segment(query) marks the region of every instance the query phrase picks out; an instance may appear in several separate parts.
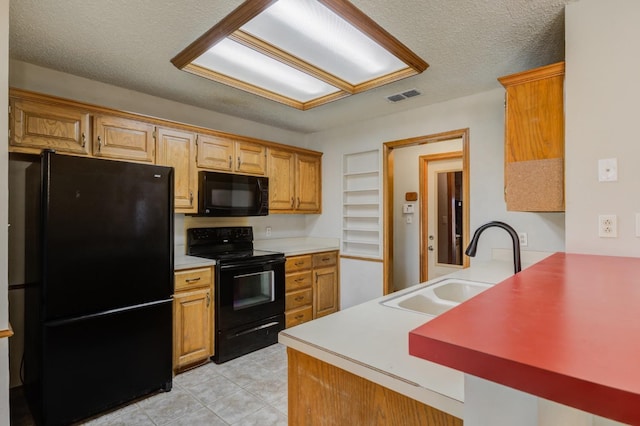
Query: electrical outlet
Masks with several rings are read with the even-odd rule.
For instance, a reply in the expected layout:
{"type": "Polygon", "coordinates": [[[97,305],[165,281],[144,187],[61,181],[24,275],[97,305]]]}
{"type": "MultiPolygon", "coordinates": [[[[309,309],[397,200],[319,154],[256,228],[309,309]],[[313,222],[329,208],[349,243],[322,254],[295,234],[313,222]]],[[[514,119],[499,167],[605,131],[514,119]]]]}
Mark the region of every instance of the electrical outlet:
{"type": "Polygon", "coordinates": [[[518,234],[519,242],[520,246],[524,247],[528,246],[528,236],[526,232],[519,232],[518,234]]]}
{"type": "Polygon", "coordinates": [[[265,231],[266,237],[270,237],[272,232],[272,230],[271,226],[267,226],[265,229],[265,231]]]}
{"type": "Polygon", "coordinates": [[[605,238],[617,238],[617,215],[599,215],[598,220],[599,218],[599,223],[598,236],[605,238]]]}

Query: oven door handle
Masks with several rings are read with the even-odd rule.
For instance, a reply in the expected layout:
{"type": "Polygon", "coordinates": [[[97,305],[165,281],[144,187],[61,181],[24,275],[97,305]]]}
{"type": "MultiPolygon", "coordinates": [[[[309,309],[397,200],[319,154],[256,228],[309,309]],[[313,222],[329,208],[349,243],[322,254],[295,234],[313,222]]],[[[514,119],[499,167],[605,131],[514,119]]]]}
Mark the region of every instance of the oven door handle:
{"type": "Polygon", "coordinates": [[[286,262],[285,261],[285,257],[269,260],[248,260],[240,262],[234,262],[230,264],[220,263],[220,269],[222,270],[235,269],[239,269],[244,268],[248,266],[265,265],[272,265],[286,262]]]}
{"type": "Polygon", "coordinates": [[[246,330],[236,333],[235,332],[235,337],[236,337],[252,333],[257,331],[275,326],[279,324],[279,322],[275,321],[276,322],[272,322],[265,324],[246,330]]]}

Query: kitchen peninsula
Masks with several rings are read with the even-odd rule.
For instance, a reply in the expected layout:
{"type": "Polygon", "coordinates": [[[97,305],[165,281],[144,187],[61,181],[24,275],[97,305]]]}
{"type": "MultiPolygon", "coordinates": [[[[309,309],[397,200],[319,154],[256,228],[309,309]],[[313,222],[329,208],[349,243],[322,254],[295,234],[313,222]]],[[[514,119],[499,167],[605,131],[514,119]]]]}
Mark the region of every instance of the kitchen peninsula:
{"type": "MultiPolygon", "coordinates": [[[[325,417],[331,414],[336,425],[344,421],[373,421],[374,425],[391,421],[391,414],[383,412],[379,405],[386,404],[391,400],[403,407],[403,411],[418,410],[424,415],[420,420],[429,419],[434,424],[458,424],[463,417],[464,374],[456,370],[410,356],[408,352],[408,333],[433,318],[423,314],[396,309],[381,305],[381,301],[412,291],[415,287],[370,301],[282,332],[279,341],[289,347],[289,418],[293,423],[300,422],[311,413],[321,413],[325,417]],[[296,386],[296,380],[310,377],[324,386],[317,386],[311,391],[296,386]],[[367,393],[350,399],[346,389],[355,380],[363,380],[357,386],[367,393]],[[357,404],[375,404],[362,411],[357,404]],[[326,374],[336,381],[323,383],[326,374]],[[354,420],[351,416],[356,412],[364,417],[354,420]],[[313,372],[306,371],[311,360],[313,372]]],[[[489,283],[497,283],[513,274],[512,260],[508,257],[486,263],[476,262],[472,268],[464,269],[448,276],[489,283]]],[[[548,254],[544,253],[531,258],[523,257],[525,268],[548,254]]]]}
{"type": "MultiPolygon", "coordinates": [[[[327,371],[340,370],[366,380],[365,387],[378,386],[385,392],[390,390],[436,410],[427,424],[448,425],[465,418],[473,424],[480,424],[470,400],[479,397],[470,393],[480,388],[469,385],[469,378],[505,384],[504,389],[530,397],[533,411],[516,411],[522,425],[557,424],[558,417],[547,417],[546,406],[556,415],[582,418],[582,425],[612,425],[618,423],[604,418],[639,424],[640,370],[635,361],[639,352],[638,345],[628,337],[639,333],[636,310],[640,289],[635,284],[640,259],[565,254],[557,253],[531,266],[531,260],[525,262],[523,272],[513,276],[511,261],[476,262],[473,267],[450,275],[457,278],[498,284],[460,306],[435,318],[384,306],[380,302],[413,291],[415,287],[282,332],[279,341],[289,347],[290,419],[299,419],[319,407],[328,408],[321,401],[333,392],[339,399],[349,401],[346,382],[335,383],[323,376],[327,371]],[[310,377],[319,384],[306,398],[293,387],[297,377],[310,377]],[[309,370],[297,360],[302,356],[322,364],[309,370]]],[[[504,401],[482,408],[499,416],[509,410],[509,402],[504,401]]],[[[374,400],[364,401],[380,422],[390,421],[374,400]]],[[[339,417],[342,408],[338,405],[332,408],[339,417]]],[[[351,408],[343,405],[344,414],[351,408]]]]}

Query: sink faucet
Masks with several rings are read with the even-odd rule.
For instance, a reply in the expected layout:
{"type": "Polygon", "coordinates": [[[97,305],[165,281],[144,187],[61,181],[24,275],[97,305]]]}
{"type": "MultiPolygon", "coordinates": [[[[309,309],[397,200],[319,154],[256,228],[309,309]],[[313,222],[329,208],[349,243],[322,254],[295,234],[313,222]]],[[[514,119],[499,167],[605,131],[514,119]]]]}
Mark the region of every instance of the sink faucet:
{"type": "Polygon", "coordinates": [[[513,245],[514,274],[521,271],[521,264],[520,253],[519,238],[515,230],[509,225],[503,222],[497,221],[492,221],[481,226],[476,230],[469,245],[465,251],[465,254],[473,258],[476,254],[478,241],[481,234],[485,229],[492,227],[498,227],[507,231],[511,237],[513,245]]]}

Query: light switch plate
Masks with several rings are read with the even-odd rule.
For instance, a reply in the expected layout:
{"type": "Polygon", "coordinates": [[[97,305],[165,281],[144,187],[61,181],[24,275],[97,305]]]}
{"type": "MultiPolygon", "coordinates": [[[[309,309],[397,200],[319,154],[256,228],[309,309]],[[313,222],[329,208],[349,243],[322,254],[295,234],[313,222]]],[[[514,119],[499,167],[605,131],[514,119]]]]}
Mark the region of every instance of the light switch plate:
{"type": "Polygon", "coordinates": [[[607,159],[600,159],[598,162],[598,176],[600,182],[608,182],[617,181],[617,158],[611,158],[607,159]]]}

